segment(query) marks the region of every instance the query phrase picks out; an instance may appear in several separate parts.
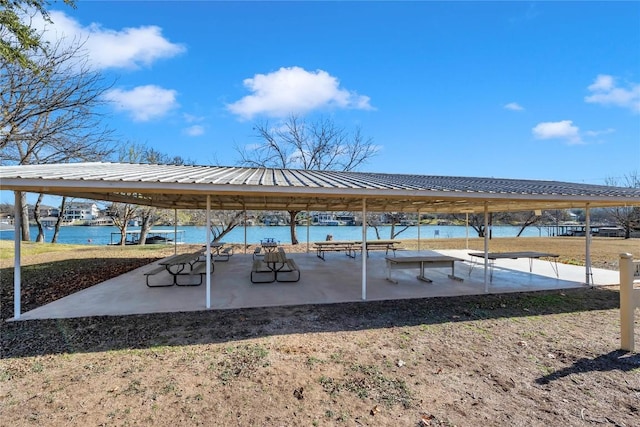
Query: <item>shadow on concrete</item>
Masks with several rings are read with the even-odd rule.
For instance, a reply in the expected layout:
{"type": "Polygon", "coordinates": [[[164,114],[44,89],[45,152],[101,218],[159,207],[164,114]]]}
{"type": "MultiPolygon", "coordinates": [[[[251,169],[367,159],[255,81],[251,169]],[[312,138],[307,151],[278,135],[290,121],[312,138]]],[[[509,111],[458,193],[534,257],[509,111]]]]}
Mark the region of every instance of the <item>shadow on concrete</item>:
{"type": "MultiPolygon", "coordinates": [[[[42,306],[51,302],[91,287],[99,283],[122,275],[158,260],[157,256],[145,258],[92,258],[89,262],[82,258],[75,258],[22,266],[21,273],[21,301],[23,313],[42,306]]],[[[13,283],[14,275],[13,267],[0,269],[0,318],[7,319],[14,317],[14,309],[13,305],[14,291],[13,283]]]]}
{"type": "MultiPolygon", "coordinates": [[[[120,316],[109,316],[19,321],[0,324],[0,346],[2,359],[50,354],[93,352],[127,349],[141,349],[159,346],[177,346],[229,342],[259,337],[320,332],[352,331],[512,317],[512,318],[619,308],[619,293],[617,289],[599,288],[581,288],[566,290],[468,296],[445,297],[348,303],[202,311],[120,316]]],[[[548,375],[548,380],[556,379],[564,373],[548,375]]],[[[589,366],[588,361],[576,366],[576,370],[589,366]]]]}

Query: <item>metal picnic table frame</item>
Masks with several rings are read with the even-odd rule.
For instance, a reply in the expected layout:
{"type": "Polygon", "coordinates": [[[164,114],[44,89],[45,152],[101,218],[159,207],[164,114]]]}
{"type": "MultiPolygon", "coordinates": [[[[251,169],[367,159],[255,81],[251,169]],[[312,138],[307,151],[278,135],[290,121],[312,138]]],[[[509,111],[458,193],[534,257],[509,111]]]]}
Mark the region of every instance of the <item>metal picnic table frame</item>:
{"type": "Polygon", "coordinates": [[[398,281],[391,278],[391,270],[396,269],[415,268],[416,266],[420,268],[420,273],[416,278],[420,280],[430,283],[433,281],[424,275],[425,268],[436,268],[451,267],[451,273],[447,276],[451,279],[459,281],[463,281],[462,278],[455,276],[455,261],[465,261],[460,258],[443,255],[430,255],[428,256],[392,257],[385,257],[387,269],[387,275],[386,279],[394,283],[398,283],[398,281]]]}
{"type": "MultiPolygon", "coordinates": [[[[508,259],[529,258],[529,272],[532,273],[533,261],[534,259],[547,258],[552,258],[549,262],[558,279],[559,277],[559,273],[557,263],[557,259],[559,255],[550,253],[531,251],[522,251],[518,252],[490,252],[486,254],[489,261],[490,280],[492,280],[495,261],[499,259],[508,259]]],[[[472,257],[472,263],[469,272],[469,276],[477,263],[476,259],[485,257],[485,252],[471,252],[467,254],[472,257]]]]}
{"type": "MultiPolygon", "coordinates": [[[[157,265],[164,266],[166,271],[172,276],[173,281],[172,285],[183,286],[178,283],[178,277],[182,275],[190,275],[194,270],[195,263],[203,262],[202,257],[202,251],[197,251],[199,252],[176,255],[159,262],[157,265]],[[186,273],[187,264],[190,270],[186,273]]],[[[213,272],[214,267],[213,263],[210,264],[213,272]]],[[[199,273],[203,275],[207,273],[199,273]]],[[[202,277],[200,283],[201,285],[202,277]]]]}
{"type": "Polygon", "coordinates": [[[344,251],[346,255],[352,258],[356,258],[356,251],[361,249],[359,242],[353,241],[325,241],[314,243],[316,251],[317,257],[325,261],[325,252],[340,252],[344,251]]]}

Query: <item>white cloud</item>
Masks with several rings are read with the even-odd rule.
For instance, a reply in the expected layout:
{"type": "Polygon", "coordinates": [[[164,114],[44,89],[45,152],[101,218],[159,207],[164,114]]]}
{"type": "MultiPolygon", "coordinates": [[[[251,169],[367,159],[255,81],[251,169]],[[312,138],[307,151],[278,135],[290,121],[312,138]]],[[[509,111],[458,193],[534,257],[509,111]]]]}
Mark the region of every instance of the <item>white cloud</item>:
{"type": "Polygon", "coordinates": [[[201,125],[194,125],[185,129],[185,133],[189,136],[200,136],[204,134],[205,130],[203,126],[201,125]]]}
{"type": "Polygon", "coordinates": [[[204,120],[204,117],[194,115],[186,113],[184,113],[183,116],[184,120],[188,123],[195,123],[200,122],[204,120]]]}
{"type": "Polygon", "coordinates": [[[614,85],[614,80],[612,76],[608,75],[598,75],[595,80],[588,88],[589,91],[607,91],[612,89],[614,85]]]}
{"type": "Polygon", "coordinates": [[[594,137],[596,137],[602,135],[610,134],[616,131],[612,128],[607,128],[609,129],[599,130],[592,130],[586,131],[584,132],[585,136],[594,137]]]}
{"type": "Polygon", "coordinates": [[[250,119],[256,115],[261,114],[272,117],[284,117],[290,114],[305,113],[313,110],[325,108],[360,109],[371,110],[370,97],[360,95],[340,87],[338,79],[322,70],[311,72],[299,67],[282,68],[269,74],[257,74],[252,78],[245,79],[242,84],[253,93],[244,97],[237,102],[227,105],[228,110],[244,119],[250,119]]]}
{"type": "Polygon", "coordinates": [[[585,102],[600,104],[607,106],[616,106],[630,109],[636,113],[640,113],[640,84],[636,83],[630,83],[625,87],[619,87],[614,76],[609,75],[598,75],[595,80],[588,88],[592,94],[584,98],[585,102]]]}
{"type": "Polygon", "coordinates": [[[129,91],[118,89],[109,90],[105,95],[105,99],[114,103],[116,108],[121,111],[125,111],[129,113],[135,121],[146,121],[163,116],[178,105],[176,100],[177,92],[174,90],[165,89],[154,85],[148,85],[144,86],[139,86],[129,91]]]}
{"type": "Polygon", "coordinates": [[[565,139],[571,144],[577,144],[582,143],[579,133],[579,128],[573,125],[572,120],[564,120],[557,122],[542,122],[536,125],[532,130],[533,135],[538,139],[565,139]]]}
{"type": "Polygon", "coordinates": [[[515,102],[512,102],[505,105],[504,106],[505,109],[513,111],[523,111],[524,109],[522,106],[515,102]]]}
{"type": "Polygon", "coordinates": [[[51,11],[50,14],[53,24],[45,24],[41,17],[36,17],[35,28],[45,29],[44,38],[52,42],[62,40],[67,43],[77,42],[84,43],[84,47],[88,52],[90,64],[99,69],[114,68],[136,69],[144,66],[148,66],[160,59],[173,57],[185,51],[184,46],[171,42],[162,35],[162,29],[157,26],[143,26],[116,30],[104,28],[99,23],[94,23],[84,26],[74,19],[59,11],[51,11]]]}

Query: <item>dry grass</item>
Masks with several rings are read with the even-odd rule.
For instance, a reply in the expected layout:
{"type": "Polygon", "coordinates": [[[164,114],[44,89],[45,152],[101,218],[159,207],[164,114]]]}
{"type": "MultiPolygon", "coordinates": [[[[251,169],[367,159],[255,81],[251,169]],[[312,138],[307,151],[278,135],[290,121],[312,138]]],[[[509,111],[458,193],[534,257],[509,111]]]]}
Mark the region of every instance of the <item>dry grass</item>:
{"type": "MultiPolygon", "coordinates": [[[[0,424],[66,426],[102,425],[337,426],[363,425],[378,426],[449,426],[636,425],[640,411],[640,355],[619,352],[619,317],[617,288],[609,288],[380,302],[208,311],[203,312],[0,323],[0,424]]],[[[72,247],[45,252],[25,245],[24,262],[33,268],[36,283],[75,259],[74,268],[94,267],[105,260],[150,259],[168,255],[172,249],[72,247]]],[[[568,263],[584,263],[584,239],[574,238],[492,239],[491,250],[534,250],[556,252],[568,263]]],[[[639,253],[638,240],[593,239],[592,257],[596,266],[615,268],[619,252],[639,253]]],[[[464,248],[464,239],[422,241],[431,248],[464,248]]],[[[3,244],[2,287],[11,263],[3,244]]],[[[482,241],[473,238],[470,249],[482,250],[482,241]]],[[[418,242],[403,242],[409,248],[418,242]]]]}
{"type": "MultiPolygon", "coordinates": [[[[23,242],[21,247],[22,265],[28,265],[68,259],[117,258],[161,258],[174,253],[174,246],[161,245],[129,246],[92,246],[23,242]]],[[[578,265],[584,265],[586,243],[584,238],[576,237],[542,237],[538,238],[529,237],[525,238],[496,238],[490,240],[490,251],[509,251],[530,250],[559,253],[561,262],[578,265]]],[[[606,238],[592,238],[591,255],[593,266],[598,268],[617,269],[618,255],[625,252],[640,254],[640,241],[636,239],[606,238]]],[[[452,239],[422,239],[419,246],[423,249],[466,249],[467,241],[461,237],[452,239]]],[[[14,254],[13,241],[0,241],[0,268],[12,267],[14,254]]],[[[483,250],[485,240],[478,238],[469,238],[468,243],[469,250],[483,250]]],[[[399,236],[403,248],[411,250],[418,249],[419,242],[415,239],[404,240],[399,236]]],[[[295,246],[283,244],[288,252],[305,252],[308,246],[303,243],[295,246]]],[[[178,253],[187,252],[200,249],[202,245],[178,245],[177,249],[178,253]]],[[[243,252],[243,244],[234,244],[235,251],[243,252]]],[[[251,253],[256,245],[248,245],[247,252],[251,253]]]]}

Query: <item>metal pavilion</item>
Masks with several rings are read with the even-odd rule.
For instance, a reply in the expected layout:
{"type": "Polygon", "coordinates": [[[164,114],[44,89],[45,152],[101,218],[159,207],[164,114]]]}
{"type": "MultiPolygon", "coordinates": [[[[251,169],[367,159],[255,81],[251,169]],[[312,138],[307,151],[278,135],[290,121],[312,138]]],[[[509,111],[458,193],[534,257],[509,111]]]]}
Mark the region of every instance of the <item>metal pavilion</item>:
{"type": "MultiPolygon", "coordinates": [[[[551,181],[494,178],[438,176],[357,172],[318,171],[285,169],[112,163],[93,162],[87,163],[5,166],[0,167],[0,189],[16,191],[16,201],[22,191],[127,203],[174,209],[206,209],[208,226],[211,210],[242,210],[361,211],[364,218],[368,211],[383,212],[446,213],[484,213],[486,226],[491,212],[581,208],[587,212],[587,229],[589,225],[589,209],[595,207],[640,206],[640,189],[551,181]]],[[[16,318],[20,317],[20,221],[16,217],[15,228],[16,256],[14,281],[16,318]]],[[[366,300],[366,257],[362,257],[362,298],[366,300]]],[[[585,281],[589,285],[589,235],[587,231],[585,281]]],[[[206,307],[211,308],[211,276],[207,274],[206,307]]],[[[488,260],[485,256],[485,288],[487,283],[488,260]]],[[[363,224],[363,248],[366,243],[366,224],[363,224]]],[[[485,255],[488,249],[488,237],[485,237],[485,255]]],[[[211,237],[207,234],[207,255],[211,237]]]]}

